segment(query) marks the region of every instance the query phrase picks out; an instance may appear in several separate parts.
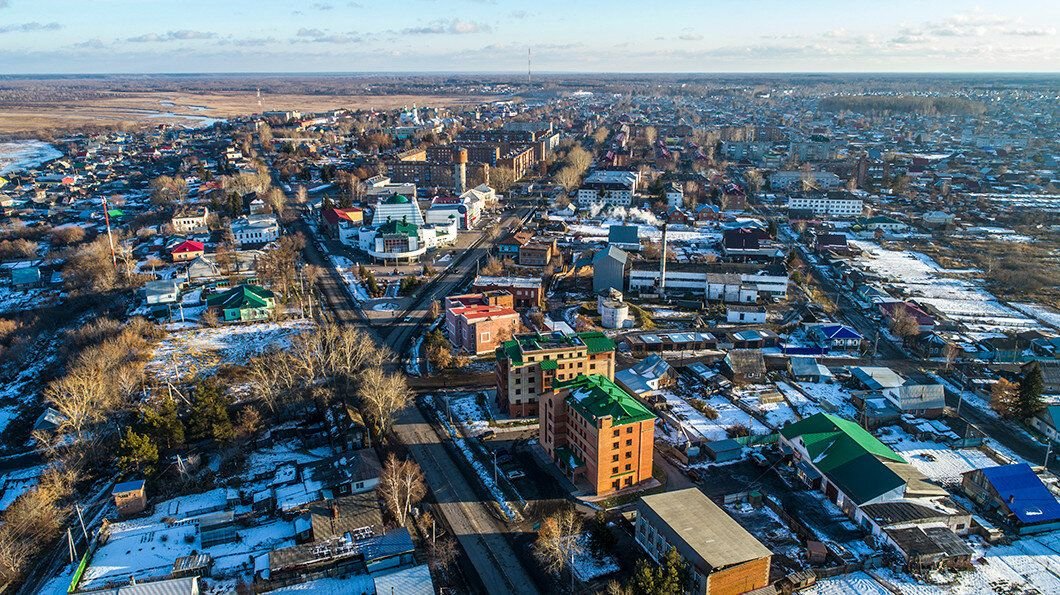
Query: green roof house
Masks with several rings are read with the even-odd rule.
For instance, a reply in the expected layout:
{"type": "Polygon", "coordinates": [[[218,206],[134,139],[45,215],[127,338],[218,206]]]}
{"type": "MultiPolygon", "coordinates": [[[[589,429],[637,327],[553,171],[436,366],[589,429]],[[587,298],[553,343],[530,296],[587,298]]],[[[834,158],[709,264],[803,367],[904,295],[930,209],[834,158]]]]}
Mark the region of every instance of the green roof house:
{"type": "Polygon", "coordinates": [[[855,520],[867,525],[869,521],[859,508],[869,504],[901,499],[908,494],[907,489],[911,484],[916,491],[926,487],[929,494],[932,490],[920,474],[899,455],[856,423],[830,414],[819,413],[786,427],[780,431],[780,444],[792,451],[800,476],[814,484],[820,480],[820,487],[826,496],[855,520]]]}
{"type": "Polygon", "coordinates": [[[256,285],[243,284],[232,288],[224,292],[208,297],[206,301],[208,307],[220,309],[222,315],[222,319],[227,322],[234,321],[253,321],[267,319],[275,307],[275,300],[273,292],[256,285]]]}

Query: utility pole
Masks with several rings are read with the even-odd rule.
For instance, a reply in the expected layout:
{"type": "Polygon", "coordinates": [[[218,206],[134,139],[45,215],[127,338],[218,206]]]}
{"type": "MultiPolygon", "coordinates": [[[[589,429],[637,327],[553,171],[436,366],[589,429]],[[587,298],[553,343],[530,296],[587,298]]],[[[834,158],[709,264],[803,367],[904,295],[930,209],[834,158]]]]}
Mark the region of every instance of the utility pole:
{"type": "Polygon", "coordinates": [[[1049,463],[1051,452],[1052,440],[1047,438],[1046,439],[1046,444],[1047,448],[1046,453],[1044,465],[1047,471],[1049,463]]]}
{"type": "Polygon", "coordinates": [[[80,506],[75,504],[75,509],[77,513],[80,524],[82,529],[86,544],[87,545],[89,541],[89,537],[82,513],[80,506]]]}
{"type": "MultiPolygon", "coordinates": [[[[493,478],[495,485],[498,481],[497,462],[497,453],[495,449],[493,452],[493,478]]],[[[1048,454],[1047,457],[1048,459],[1048,454]]]]}
{"type": "Polygon", "coordinates": [[[104,195],[101,199],[108,239],[112,257],[112,262],[115,268],[117,268],[116,255],[109,217],[109,209],[106,197],[104,195]]]}

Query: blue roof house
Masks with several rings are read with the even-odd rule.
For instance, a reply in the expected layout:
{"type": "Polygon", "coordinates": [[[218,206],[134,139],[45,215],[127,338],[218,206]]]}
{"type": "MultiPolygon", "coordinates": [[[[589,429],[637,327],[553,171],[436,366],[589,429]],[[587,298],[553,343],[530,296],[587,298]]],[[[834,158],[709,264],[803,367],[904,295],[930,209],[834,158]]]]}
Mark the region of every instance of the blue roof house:
{"type": "Polygon", "coordinates": [[[974,470],[964,473],[962,480],[962,486],[966,494],[979,505],[996,512],[1011,524],[1018,534],[1031,534],[1049,531],[1060,528],[1060,504],[1028,464],[1019,463],[974,470]]]}

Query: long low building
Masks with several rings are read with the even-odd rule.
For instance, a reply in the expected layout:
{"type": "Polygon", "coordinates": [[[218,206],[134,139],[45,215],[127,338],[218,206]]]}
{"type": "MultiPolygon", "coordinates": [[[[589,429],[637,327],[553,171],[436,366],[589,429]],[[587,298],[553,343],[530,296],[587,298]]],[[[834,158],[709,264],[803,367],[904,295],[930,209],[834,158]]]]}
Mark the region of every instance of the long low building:
{"type": "MultiPolygon", "coordinates": [[[[672,263],[668,262],[665,280],[665,291],[669,294],[687,294],[701,296],[708,300],[730,303],[753,303],[764,297],[786,299],[789,277],[783,264],[764,266],[724,263],[700,264],[672,263]]],[[[661,288],[661,276],[658,262],[644,262],[635,264],[629,274],[628,291],[646,293],[657,293],[661,288]]]]}
{"type": "Polygon", "coordinates": [[[638,502],[635,541],[657,562],[661,562],[671,547],[688,563],[690,570],[690,587],[686,592],[700,595],[745,593],[768,586],[772,552],[695,487],[687,489],[645,496],[638,502]]]}

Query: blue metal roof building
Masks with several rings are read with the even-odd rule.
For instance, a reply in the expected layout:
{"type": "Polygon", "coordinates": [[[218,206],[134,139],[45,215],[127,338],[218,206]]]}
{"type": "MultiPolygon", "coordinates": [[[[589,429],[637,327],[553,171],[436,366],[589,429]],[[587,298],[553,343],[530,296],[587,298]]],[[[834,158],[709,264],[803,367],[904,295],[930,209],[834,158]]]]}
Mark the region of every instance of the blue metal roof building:
{"type": "Polygon", "coordinates": [[[1018,463],[975,470],[965,474],[962,484],[968,494],[981,504],[994,507],[1007,516],[1021,534],[1040,532],[1060,528],[1060,504],[1027,463],[1018,463]]]}

